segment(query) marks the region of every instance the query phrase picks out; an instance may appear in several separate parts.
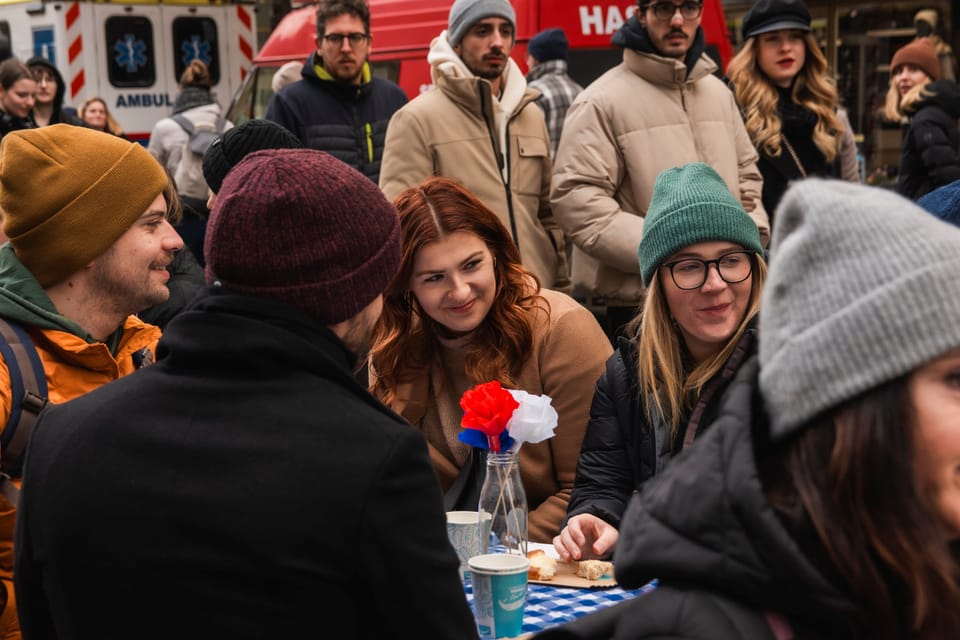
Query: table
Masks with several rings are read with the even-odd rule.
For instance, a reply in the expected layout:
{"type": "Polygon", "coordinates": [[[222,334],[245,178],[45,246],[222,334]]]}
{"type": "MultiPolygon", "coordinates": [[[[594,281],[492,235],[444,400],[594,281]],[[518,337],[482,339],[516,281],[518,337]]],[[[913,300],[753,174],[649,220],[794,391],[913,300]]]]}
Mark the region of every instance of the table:
{"type": "MultiPolygon", "coordinates": [[[[567,587],[558,587],[541,584],[529,584],[524,612],[523,633],[535,633],[573,620],[593,612],[632,598],[655,588],[655,582],[634,590],[627,590],[617,587],[602,589],[582,589],[567,587]]],[[[471,610],[473,606],[472,584],[465,582],[464,587],[471,610]]]]}

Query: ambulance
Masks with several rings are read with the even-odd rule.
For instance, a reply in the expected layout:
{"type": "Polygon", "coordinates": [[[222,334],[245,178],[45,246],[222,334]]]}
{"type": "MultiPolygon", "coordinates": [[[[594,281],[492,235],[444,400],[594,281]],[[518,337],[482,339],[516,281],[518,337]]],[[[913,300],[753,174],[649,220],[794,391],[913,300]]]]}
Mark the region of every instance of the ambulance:
{"type": "Polygon", "coordinates": [[[6,53],[25,61],[34,56],[44,56],[58,68],[66,82],[64,105],[78,107],[88,98],[100,96],[131,139],[146,143],[155,122],[169,114],[178,92],[178,77],[194,58],[204,61],[210,69],[215,97],[225,106],[247,76],[256,53],[256,26],[254,4],[171,0],[144,2],[130,2],[71,0],[0,0],[0,43],[6,46],[6,53]]]}
{"type": "MultiPolygon", "coordinates": [[[[531,37],[543,29],[560,27],[564,29],[570,44],[568,63],[570,75],[584,86],[621,61],[622,51],[611,46],[611,37],[637,9],[637,0],[511,0],[517,15],[517,41],[511,55],[525,72],[526,46],[531,37]]],[[[395,81],[412,98],[431,87],[430,69],[426,59],[430,43],[446,26],[452,0],[369,0],[372,38],[370,60],[375,75],[395,81]]],[[[252,118],[262,118],[272,95],[271,82],[274,73],[284,64],[291,61],[304,61],[315,48],[315,5],[309,5],[293,10],[282,19],[254,58],[251,71],[231,103],[227,116],[236,123],[252,118]]],[[[704,0],[701,24],[705,33],[709,53],[724,69],[733,52],[720,0],[704,0]]]]}

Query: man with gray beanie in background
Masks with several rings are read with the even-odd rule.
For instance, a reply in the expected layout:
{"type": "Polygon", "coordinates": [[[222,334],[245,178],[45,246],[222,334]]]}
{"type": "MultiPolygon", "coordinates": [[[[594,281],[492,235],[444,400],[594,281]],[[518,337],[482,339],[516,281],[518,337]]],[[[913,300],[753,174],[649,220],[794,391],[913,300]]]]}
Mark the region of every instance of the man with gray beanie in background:
{"type": "Polygon", "coordinates": [[[18,526],[18,593],[25,637],[126,638],[385,638],[403,629],[430,638],[473,638],[478,635],[460,583],[457,556],[448,542],[440,491],[422,436],[368,393],[352,376],[380,313],[383,290],[400,264],[400,239],[398,214],[371,180],[326,153],[308,149],[280,149],[250,153],[226,176],[210,218],[205,249],[208,287],[186,312],[172,320],[160,344],[157,365],[72,403],[43,413],[33,438],[18,526]]]}
{"type": "Polygon", "coordinates": [[[567,74],[567,56],[569,45],[566,35],[562,28],[553,28],[537,33],[528,43],[526,62],[529,70],[526,77],[529,87],[539,90],[542,94],[537,100],[538,106],[543,110],[551,141],[552,155],[555,156],[559,142],[565,117],[570,105],[583,88],[567,74]]]}
{"type": "Polygon", "coordinates": [[[540,93],[529,88],[519,66],[509,57],[516,38],[516,15],[508,0],[456,0],[449,11],[448,28],[432,41],[428,58],[436,90],[421,94],[393,116],[388,130],[380,177],[380,186],[389,199],[430,176],[442,176],[457,180],[497,214],[519,248],[524,266],[535,274],[546,288],[567,289],[569,284],[564,235],[554,220],[549,201],[551,171],[550,138],[542,114],[534,102],[540,93]]]}

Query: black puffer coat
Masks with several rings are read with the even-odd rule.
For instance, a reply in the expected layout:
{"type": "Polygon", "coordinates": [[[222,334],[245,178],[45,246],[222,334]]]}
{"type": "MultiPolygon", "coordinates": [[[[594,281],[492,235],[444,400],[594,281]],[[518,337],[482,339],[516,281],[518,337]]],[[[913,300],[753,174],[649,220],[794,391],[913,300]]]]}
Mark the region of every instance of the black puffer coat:
{"type": "Polygon", "coordinates": [[[941,80],[930,84],[924,88],[934,94],[917,103],[904,135],[896,192],[912,200],[916,200],[934,189],[960,179],[960,132],[957,127],[960,116],[960,87],[953,81],[941,80]]]}
{"type": "Polygon", "coordinates": [[[360,85],[346,84],[335,81],[319,64],[320,60],[315,51],[306,61],[301,71],[302,79],[285,87],[271,99],[265,117],[283,126],[297,136],[306,147],[325,151],[368,176],[375,184],[379,183],[380,168],[389,120],[407,101],[406,95],[396,84],[383,79],[369,76],[369,64],[364,64],[364,79],[360,85]]]}
{"type": "Polygon", "coordinates": [[[629,498],[649,479],[663,470],[672,456],[682,450],[686,433],[692,428],[698,436],[713,419],[727,386],[739,368],[756,351],[755,328],[752,323],[744,333],[724,369],[707,384],[696,407],[684,420],[677,436],[671,440],[668,425],[658,418],[650,420],[641,406],[635,364],[637,359],[635,342],[620,338],[617,349],[607,362],[606,368],[597,383],[590,414],[590,420],[581,450],[567,518],[580,513],[590,513],[618,527],[629,498]]]}
{"type": "Polygon", "coordinates": [[[756,388],[757,361],[755,357],[743,366],[729,386],[717,418],[705,435],[657,478],[648,483],[641,494],[633,498],[624,517],[614,560],[619,583],[626,588],[638,587],[657,577],[660,585],[651,593],[537,636],[544,639],[571,638],[682,638],[702,640],[775,640],[768,614],[787,624],[795,639],[859,638],[855,621],[865,617],[832,580],[817,568],[823,564],[806,556],[767,503],[757,470],[754,433],[763,433],[765,420],[756,388]]]}

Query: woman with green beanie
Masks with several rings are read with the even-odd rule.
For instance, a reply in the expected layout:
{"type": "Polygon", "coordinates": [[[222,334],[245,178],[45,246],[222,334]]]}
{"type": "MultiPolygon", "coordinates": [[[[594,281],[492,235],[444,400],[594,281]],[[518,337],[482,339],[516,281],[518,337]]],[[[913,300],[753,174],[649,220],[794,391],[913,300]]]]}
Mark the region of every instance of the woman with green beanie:
{"type": "Polygon", "coordinates": [[[649,478],[660,472],[673,456],[690,444],[711,421],[730,378],[756,351],[753,325],[766,273],[758,228],[717,173],[705,163],[693,163],[662,172],[657,178],[638,251],[642,280],[648,291],[642,311],[627,327],[628,338],[621,338],[597,385],[566,520],[553,544],[564,561],[609,556],[617,543],[620,521],[630,496],[649,478]]]}

